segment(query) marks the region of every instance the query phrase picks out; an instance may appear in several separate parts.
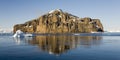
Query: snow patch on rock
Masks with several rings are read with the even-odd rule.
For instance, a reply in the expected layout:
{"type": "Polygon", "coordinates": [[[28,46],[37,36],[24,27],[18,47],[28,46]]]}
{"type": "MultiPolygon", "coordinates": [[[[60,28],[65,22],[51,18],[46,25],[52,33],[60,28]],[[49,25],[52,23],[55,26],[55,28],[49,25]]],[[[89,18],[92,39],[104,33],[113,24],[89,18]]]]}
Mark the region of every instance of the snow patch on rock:
{"type": "Polygon", "coordinates": [[[49,11],[49,14],[54,13],[56,11],[62,12],[62,10],[60,9],[57,9],[49,11]]]}

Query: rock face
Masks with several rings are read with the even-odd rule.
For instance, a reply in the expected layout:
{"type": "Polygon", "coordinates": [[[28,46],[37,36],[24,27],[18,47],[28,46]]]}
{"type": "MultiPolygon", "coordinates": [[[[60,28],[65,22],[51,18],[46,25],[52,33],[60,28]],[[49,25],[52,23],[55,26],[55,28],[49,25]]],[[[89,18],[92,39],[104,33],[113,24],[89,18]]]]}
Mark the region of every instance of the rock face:
{"type": "Polygon", "coordinates": [[[26,22],[23,24],[18,24],[14,26],[14,32],[17,32],[15,31],[20,30],[26,33],[84,33],[97,32],[101,32],[105,31],[103,29],[103,27],[99,19],[92,19],[88,17],[82,18],[80,18],[69,13],[65,12],[64,12],[60,9],[55,9],[57,10],[53,10],[42,16],[36,19],[26,22]]]}

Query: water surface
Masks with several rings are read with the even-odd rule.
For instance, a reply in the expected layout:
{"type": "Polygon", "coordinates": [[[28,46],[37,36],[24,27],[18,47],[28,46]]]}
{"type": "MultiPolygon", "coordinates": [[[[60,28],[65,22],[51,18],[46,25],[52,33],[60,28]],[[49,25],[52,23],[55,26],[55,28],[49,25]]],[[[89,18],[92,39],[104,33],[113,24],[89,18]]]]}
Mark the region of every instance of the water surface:
{"type": "Polygon", "coordinates": [[[12,37],[12,34],[0,34],[0,60],[120,60],[120,33],[94,33],[90,34],[86,33],[82,33],[80,34],[71,34],[58,35],[60,34],[54,35],[38,35],[33,37],[15,38],[12,37]]]}

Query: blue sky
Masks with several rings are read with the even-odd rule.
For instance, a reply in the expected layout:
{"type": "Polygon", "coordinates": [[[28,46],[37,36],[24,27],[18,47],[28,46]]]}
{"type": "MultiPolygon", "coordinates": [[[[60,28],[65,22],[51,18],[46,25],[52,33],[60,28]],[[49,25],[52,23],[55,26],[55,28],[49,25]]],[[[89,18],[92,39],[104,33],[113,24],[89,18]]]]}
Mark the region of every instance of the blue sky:
{"type": "Polygon", "coordinates": [[[64,10],[62,11],[66,11],[72,14],[82,18],[85,17],[97,18],[100,19],[103,24],[105,30],[119,29],[120,31],[120,4],[120,0],[0,0],[0,27],[8,28],[12,28],[15,24],[23,23],[30,20],[37,18],[42,15],[50,11],[50,10],[57,9],[59,9],[57,8],[64,10]]]}

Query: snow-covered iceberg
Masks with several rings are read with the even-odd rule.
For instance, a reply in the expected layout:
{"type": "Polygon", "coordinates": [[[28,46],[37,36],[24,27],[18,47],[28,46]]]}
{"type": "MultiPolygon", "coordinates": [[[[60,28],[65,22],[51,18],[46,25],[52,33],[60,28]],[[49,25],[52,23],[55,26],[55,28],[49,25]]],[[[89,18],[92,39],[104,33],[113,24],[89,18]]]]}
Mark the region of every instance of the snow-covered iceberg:
{"type": "Polygon", "coordinates": [[[14,33],[13,37],[32,37],[34,35],[32,34],[26,34],[21,31],[22,30],[17,30],[15,34],[14,33]]]}

